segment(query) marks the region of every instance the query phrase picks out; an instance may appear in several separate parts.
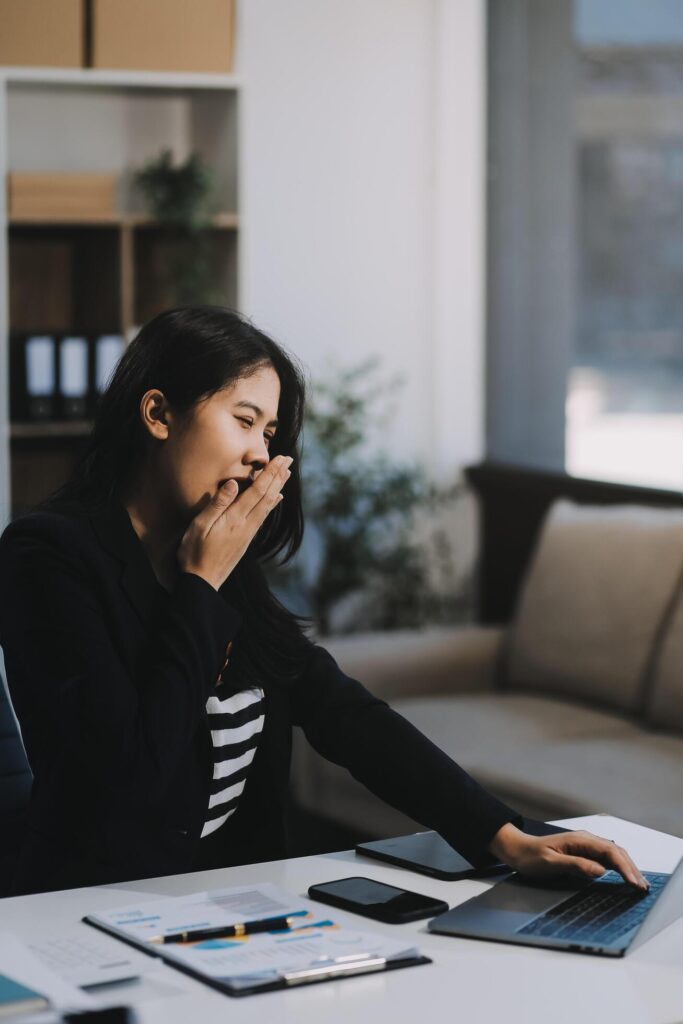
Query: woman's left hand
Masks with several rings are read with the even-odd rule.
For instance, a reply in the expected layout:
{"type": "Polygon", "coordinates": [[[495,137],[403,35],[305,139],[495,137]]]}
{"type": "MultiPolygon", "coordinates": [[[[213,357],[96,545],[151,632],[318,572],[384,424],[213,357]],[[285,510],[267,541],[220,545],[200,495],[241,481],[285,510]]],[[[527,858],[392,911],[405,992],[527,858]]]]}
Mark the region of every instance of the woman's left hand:
{"type": "Polygon", "coordinates": [[[527,835],[509,822],[497,832],[489,846],[489,851],[500,860],[524,876],[540,879],[563,875],[570,875],[586,879],[594,879],[602,875],[607,870],[615,870],[629,883],[642,890],[647,890],[649,885],[625,850],[611,841],[600,838],[586,831],[569,832],[539,837],[527,835]]]}

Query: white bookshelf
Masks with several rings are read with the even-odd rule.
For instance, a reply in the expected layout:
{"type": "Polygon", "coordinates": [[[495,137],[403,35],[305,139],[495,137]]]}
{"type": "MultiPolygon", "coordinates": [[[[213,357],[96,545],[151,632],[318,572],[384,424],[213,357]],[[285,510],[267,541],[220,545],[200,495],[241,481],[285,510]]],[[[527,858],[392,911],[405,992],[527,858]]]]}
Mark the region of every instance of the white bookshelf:
{"type": "MultiPolygon", "coordinates": [[[[239,305],[240,228],[238,193],[240,79],[233,75],[75,69],[0,67],[0,173],[4,185],[0,191],[0,520],[1,529],[12,515],[12,443],[22,443],[25,467],[27,446],[36,443],[35,472],[40,472],[39,446],[48,438],[76,439],[84,434],[83,425],[9,425],[9,337],[12,324],[9,289],[11,252],[10,237],[44,228],[110,230],[121,234],[120,251],[135,244],[134,239],[155,229],[131,186],[132,172],[167,147],[179,161],[196,149],[213,169],[216,188],[212,212],[212,230],[220,234],[227,249],[220,271],[226,302],[239,305]],[[117,215],[91,223],[67,219],[44,221],[8,217],[5,182],[8,171],[116,173],[120,180],[117,215]]],[[[128,293],[121,298],[121,331],[129,332],[134,320],[135,297],[128,293]]],[[[126,287],[122,275],[117,285],[122,292],[126,287]]]]}

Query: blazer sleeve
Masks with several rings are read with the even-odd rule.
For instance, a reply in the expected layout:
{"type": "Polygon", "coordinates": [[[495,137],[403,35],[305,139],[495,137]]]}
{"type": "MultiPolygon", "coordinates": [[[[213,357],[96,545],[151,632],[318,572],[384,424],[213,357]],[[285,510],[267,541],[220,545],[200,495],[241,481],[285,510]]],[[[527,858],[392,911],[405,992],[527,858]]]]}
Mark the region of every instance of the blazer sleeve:
{"type": "Polygon", "coordinates": [[[292,696],[294,722],[301,726],[309,742],[322,756],[348,769],[355,778],[383,800],[438,833],[476,867],[493,861],[486,848],[497,831],[509,821],[521,826],[521,816],[487,792],[466,772],[410,723],[357,682],[344,674],[329,653],[315,646],[306,670],[293,687],[292,696]]]}
{"type": "Polygon", "coordinates": [[[108,791],[125,792],[129,800],[142,805],[159,795],[172,779],[194,737],[209,694],[224,662],[226,644],[239,628],[240,617],[210,585],[196,574],[184,574],[150,630],[147,646],[131,671],[124,663],[111,638],[92,567],[66,527],[39,528],[18,521],[7,529],[0,543],[0,636],[10,688],[18,712],[34,771],[41,756],[58,762],[64,751],[81,762],[87,775],[108,791]]]}

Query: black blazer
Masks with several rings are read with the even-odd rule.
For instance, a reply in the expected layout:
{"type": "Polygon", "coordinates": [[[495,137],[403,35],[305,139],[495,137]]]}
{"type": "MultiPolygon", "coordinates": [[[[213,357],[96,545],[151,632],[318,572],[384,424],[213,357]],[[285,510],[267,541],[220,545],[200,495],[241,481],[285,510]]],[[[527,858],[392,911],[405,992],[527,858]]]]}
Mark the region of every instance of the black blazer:
{"type": "Polygon", "coordinates": [[[305,669],[293,684],[263,679],[266,704],[264,730],[236,813],[211,836],[200,840],[212,774],[212,748],[204,705],[226,660],[226,645],[238,635],[242,617],[224,596],[195,574],[183,573],[172,595],[160,586],[124,507],[116,505],[93,517],[76,507],[33,513],[11,523],[0,540],[0,634],[9,686],[34,776],[27,830],[15,887],[18,892],[81,886],[285,857],[284,817],[293,725],[300,725],[313,746],[325,757],[347,768],[376,794],[440,834],[473,862],[486,861],[485,847],[504,822],[518,819],[405,720],[341,671],[327,651],[312,644],[305,669]]]}

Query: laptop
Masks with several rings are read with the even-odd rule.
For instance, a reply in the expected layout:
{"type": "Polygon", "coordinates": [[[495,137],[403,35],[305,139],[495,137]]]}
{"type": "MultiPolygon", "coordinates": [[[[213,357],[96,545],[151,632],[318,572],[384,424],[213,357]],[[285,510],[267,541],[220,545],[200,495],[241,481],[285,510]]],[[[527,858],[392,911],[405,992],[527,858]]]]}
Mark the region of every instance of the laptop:
{"type": "Polygon", "coordinates": [[[640,946],[683,915],[683,858],[673,873],[641,872],[651,885],[648,893],[639,893],[615,872],[609,871],[599,879],[571,887],[532,882],[517,875],[510,875],[480,895],[471,899],[429,922],[428,930],[441,934],[526,945],[588,954],[618,957],[640,946]]]}

